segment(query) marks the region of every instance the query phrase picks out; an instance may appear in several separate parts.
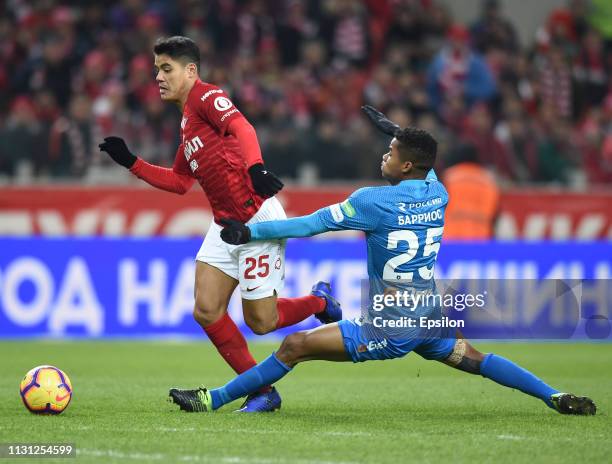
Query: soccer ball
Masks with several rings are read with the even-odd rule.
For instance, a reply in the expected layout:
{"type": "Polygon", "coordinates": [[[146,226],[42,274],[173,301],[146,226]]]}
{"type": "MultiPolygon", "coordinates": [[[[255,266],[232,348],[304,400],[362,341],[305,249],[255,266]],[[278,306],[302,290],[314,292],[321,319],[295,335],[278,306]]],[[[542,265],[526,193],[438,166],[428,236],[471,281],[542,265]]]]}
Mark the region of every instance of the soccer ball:
{"type": "Polygon", "coordinates": [[[35,367],[27,372],[20,385],[20,393],[23,403],[30,412],[37,414],[59,414],[67,408],[72,398],[72,386],[69,378],[64,372],[53,366],[45,365],[35,367]]]}

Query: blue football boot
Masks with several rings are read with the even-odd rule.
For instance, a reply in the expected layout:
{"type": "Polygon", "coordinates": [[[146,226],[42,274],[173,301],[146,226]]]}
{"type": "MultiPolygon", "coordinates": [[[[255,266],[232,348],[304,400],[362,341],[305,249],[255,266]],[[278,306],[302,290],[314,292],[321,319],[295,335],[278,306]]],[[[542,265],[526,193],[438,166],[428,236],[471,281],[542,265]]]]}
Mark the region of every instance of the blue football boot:
{"type": "Polygon", "coordinates": [[[275,387],[272,387],[267,393],[256,392],[248,395],[241,408],[234,412],[272,412],[278,410],[280,410],[282,401],[280,396],[275,387]]]}
{"type": "Polygon", "coordinates": [[[339,303],[331,294],[331,287],[329,283],[320,281],[313,285],[311,292],[312,295],[322,298],[326,301],[326,305],[323,311],[322,311],[313,315],[322,323],[327,324],[340,321],[342,318],[342,310],[339,303]]]}

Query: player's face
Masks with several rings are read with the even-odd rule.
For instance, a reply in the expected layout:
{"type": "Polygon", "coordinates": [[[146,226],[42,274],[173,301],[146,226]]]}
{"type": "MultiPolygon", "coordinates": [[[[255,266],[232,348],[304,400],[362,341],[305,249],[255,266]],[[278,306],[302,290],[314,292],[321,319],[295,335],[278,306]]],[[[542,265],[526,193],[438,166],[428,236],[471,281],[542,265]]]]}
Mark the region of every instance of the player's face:
{"type": "Polygon", "coordinates": [[[155,67],[156,81],[159,87],[161,99],[165,101],[184,101],[191,88],[194,76],[194,72],[197,74],[197,69],[194,71],[195,65],[192,63],[185,65],[165,54],[155,55],[155,67]]]}
{"type": "Polygon", "coordinates": [[[382,177],[391,183],[395,184],[401,181],[406,173],[407,162],[401,160],[397,146],[399,142],[394,137],[390,144],[388,152],[383,155],[381,166],[382,177]]]}

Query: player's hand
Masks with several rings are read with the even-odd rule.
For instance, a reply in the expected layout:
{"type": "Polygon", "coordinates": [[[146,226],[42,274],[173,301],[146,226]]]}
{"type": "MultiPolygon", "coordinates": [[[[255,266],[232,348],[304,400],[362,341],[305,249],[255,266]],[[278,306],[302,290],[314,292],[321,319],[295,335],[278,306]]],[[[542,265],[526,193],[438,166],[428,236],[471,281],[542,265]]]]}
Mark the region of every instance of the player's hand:
{"type": "Polygon", "coordinates": [[[375,108],[369,105],[366,105],[361,107],[362,110],[374,125],[378,129],[382,132],[389,135],[394,136],[397,130],[401,129],[398,125],[389,120],[383,113],[379,111],[375,108]]]}
{"type": "Polygon", "coordinates": [[[282,181],[272,172],[266,169],[263,164],[259,163],[251,166],[248,170],[255,191],[260,195],[264,197],[272,197],[282,189],[284,185],[282,181]]]}
{"type": "Polygon", "coordinates": [[[108,153],[111,158],[117,163],[129,169],[133,166],[137,159],[137,157],[131,153],[123,139],[119,137],[112,136],[105,138],[103,143],[99,144],[100,150],[108,153]]]}
{"type": "Polygon", "coordinates": [[[233,219],[221,219],[220,222],[224,227],[220,234],[223,241],[233,245],[241,245],[249,242],[251,238],[251,233],[249,227],[237,220],[233,219]]]}

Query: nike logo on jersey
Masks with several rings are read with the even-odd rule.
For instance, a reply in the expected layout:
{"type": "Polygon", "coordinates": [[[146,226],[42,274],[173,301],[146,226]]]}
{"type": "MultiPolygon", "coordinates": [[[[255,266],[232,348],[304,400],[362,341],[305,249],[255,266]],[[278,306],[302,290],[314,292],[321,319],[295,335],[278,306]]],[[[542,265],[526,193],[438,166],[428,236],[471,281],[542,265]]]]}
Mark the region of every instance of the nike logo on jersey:
{"type": "Polygon", "coordinates": [[[262,285],[251,288],[247,287],[247,292],[251,292],[261,287],[261,286],[262,285]]]}

